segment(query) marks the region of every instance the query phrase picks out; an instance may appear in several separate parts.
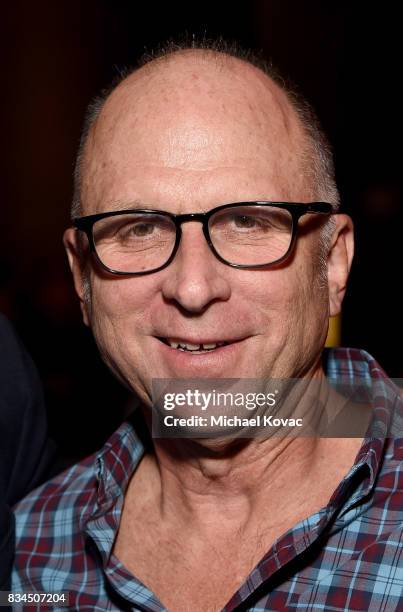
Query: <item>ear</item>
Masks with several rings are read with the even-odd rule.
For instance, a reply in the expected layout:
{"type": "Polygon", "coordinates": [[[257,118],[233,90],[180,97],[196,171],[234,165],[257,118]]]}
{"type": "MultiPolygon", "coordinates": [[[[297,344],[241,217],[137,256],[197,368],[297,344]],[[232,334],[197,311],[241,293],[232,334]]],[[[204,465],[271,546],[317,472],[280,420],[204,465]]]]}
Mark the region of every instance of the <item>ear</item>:
{"type": "Polygon", "coordinates": [[[348,276],[350,271],[354,253],[354,247],[353,224],[352,220],[348,215],[342,214],[337,214],[332,217],[335,221],[335,226],[332,237],[327,261],[328,271],[329,303],[330,316],[334,316],[340,313],[341,309],[341,305],[345,294],[348,276]]]}
{"type": "Polygon", "coordinates": [[[85,296],[85,283],[87,282],[84,276],[83,262],[82,259],[83,257],[80,251],[80,246],[78,242],[79,238],[77,230],[73,228],[69,228],[64,232],[63,241],[66,251],[70,267],[73,277],[75,289],[80,301],[80,306],[84,322],[88,327],[90,324],[89,309],[88,301],[85,296]]]}

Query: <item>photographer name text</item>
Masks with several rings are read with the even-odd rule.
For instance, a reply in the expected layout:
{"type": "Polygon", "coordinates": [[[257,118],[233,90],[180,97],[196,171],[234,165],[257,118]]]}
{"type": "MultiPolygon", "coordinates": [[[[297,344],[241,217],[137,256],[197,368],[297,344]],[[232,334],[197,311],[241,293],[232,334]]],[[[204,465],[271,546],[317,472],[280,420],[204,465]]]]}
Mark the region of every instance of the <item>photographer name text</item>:
{"type": "Polygon", "coordinates": [[[289,427],[291,428],[303,426],[303,418],[280,418],[269,415],[257,415],[252,418],[234,416],[218,415],[220,416],[210,415],[206,417],[195,415],[187,417],[176,417],[172,415],[166,415],[163,420],[165,427],[188,427],[192,428],[201,427],[222,427],[226,428],[231,427],[272,427],[276,428],[281,427],[289,427]]]}

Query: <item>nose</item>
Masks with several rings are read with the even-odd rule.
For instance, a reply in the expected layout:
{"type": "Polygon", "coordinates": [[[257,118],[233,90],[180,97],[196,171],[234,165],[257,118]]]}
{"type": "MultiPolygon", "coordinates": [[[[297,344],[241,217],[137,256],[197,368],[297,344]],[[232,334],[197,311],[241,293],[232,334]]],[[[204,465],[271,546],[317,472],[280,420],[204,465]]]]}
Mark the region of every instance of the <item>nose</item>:
{"type": "Polygon", "coordinates": [[[163,282],[162,289],[163,296],[167,299],[175,301],[185,310],[192,313],[199,313],[204,311],[210,303],[218,300],[223,301],[228,300],[231,294],[230,283],[224,275],[228,275],[227,266],[218,261],[210,250],[203,233],[201,224],[197,222],[189,222],[182,225],[182,233],[180,245],[174,260],[166,270],[166,277],[163,282]]]}

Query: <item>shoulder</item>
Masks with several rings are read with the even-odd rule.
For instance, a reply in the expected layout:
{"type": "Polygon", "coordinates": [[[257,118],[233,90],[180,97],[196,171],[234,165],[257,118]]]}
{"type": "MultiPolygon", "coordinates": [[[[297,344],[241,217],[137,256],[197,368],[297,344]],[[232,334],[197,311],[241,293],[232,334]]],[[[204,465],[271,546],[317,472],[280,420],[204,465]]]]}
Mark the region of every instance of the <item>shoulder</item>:
{"type": "Polygon", "coordinates": [[[16,551],[12,581],[13,590],[48,592],[56,590],[56,586],[61,589],[80,592],[84,582],[102,590],[104,581],[100,554],[110,554],[125,489],[133,471],[143,454],[143,447],[130,422],[125,422],[112,435],[99,452],[78,463],[33,491],[15,506],[16,530],[16,551]]]}
{"type": "Polygon", "coordinates": [[[32,573],[33,568],[43,568],[50,564],[53,558],[59,558],[62,553],[68,557],[74,552],[84,548],[84,526],[87,516],[93,511],[96,495],[97,481],[95,471],[95,456],[91,456],[70,468],[33,491],[19,502],[14,508],[16,528],[15,532],[16,548],[14,567],[14,579],[21,580],[21,586],[26,585],[28,578],[32,573]]]}
{"type": "Polygon", "coordinates": [[[13,507],[16,518],[16,533],[17,541],[24,536],[27,526],[37,525],[42,535],[48,535],[56,529],[53,521],[57,521],[58,515],[68,512],[71,517],[76,516],[77,518],[84,515],[89,507],[96,491],[95,456],[91,456],[74,465],[34,490],[13,507]],[[52,518],[52,523],[47,519],[52,518]]]}

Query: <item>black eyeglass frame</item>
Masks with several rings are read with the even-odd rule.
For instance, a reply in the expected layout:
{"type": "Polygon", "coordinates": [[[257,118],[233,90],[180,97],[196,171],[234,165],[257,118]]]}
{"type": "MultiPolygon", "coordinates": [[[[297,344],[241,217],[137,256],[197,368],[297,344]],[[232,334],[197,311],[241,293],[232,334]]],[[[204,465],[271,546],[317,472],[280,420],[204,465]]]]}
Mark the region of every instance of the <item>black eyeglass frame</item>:
{"type": "Polygon", "coordinates": [[[203,227],[203,233],[211,251],[220,262],[231,267],[241,269],[259,269],[268,268],[281,263],[287,259],[293,250],[296,240],[299,219],[306,214],[322,214],[326,215],[337,214],[330,203],[322,202],[302,203],[259,201],[250,201],[225,204],[203,213],[194,213],[176,214],[155,209],[131,209],[94,214],[73,219],[73,224],[76,229],[82,231],[86,234],[89,244],[91,253],[93,253],[101,267],[112,274],[122,276],[141,276],[157,272],[167,267],[174,259],[180,244],[182,234],[181,225],[187,222],[201,222],[203,227]],[[291,214],[292,225],[290,245],[286,253],[280,258],[272,262],[264,264],[236,264],[226,261],[216,250],[211,240],[208,227],[209,219],[219,211],[231,208],[245,207],[246,206],[268,206],[287,210],[291,214]],[[100,258],[96,249],[93,233],[93,226],[99,220],[110,217],[131,214],[131,213],[154,214],[167,217],[174,223],[176,230],[176,236],[174,245],[171,255],[163,265],[150,270],[138,272],[124,272],[115,270],[105,265],[100,258]]]}

